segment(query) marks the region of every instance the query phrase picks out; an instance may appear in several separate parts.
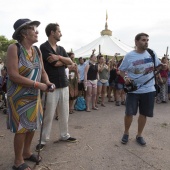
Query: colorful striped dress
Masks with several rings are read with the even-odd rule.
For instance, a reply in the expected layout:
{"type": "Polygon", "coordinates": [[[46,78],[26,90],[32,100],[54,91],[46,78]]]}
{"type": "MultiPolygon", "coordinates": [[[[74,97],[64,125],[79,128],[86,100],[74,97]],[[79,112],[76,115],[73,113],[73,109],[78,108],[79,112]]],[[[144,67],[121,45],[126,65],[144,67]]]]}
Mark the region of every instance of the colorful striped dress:
{"type": "MultiPolygon", "coordinates": [[[[42,117],[42,109],[40,97],[40,90],[33,88],[24,87],[13,82],[9,79],[7,85],[7,101],[8,106],[7,111],[8,115],[7,124],[8,128],[14,133],[25,133],[29,131],[33,131],[38,128],[37,127],[42,117]]],[[[42,66],[40,60],[39,55],[35,47],[32,47],[33,53],[33,61],[31,61],[29,56],[25,49],[21,44],[20,46],[20,54],[18,60],[18,64],[19,74],[25,77],[34,81],[40,82],[41,80],[42,66]]]]}

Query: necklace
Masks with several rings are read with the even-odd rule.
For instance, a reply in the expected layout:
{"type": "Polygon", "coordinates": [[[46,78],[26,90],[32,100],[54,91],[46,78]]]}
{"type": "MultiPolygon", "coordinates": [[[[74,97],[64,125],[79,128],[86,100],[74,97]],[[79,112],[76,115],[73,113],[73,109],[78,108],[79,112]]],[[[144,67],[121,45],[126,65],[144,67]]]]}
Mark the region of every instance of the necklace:
{"type": "Polygon", "coordinates": [[[31,53],[27,55],[29,55],[29,59],[32,61],[34,57],[34,52],[32,48],[31,47],[31,53]],[[31,55],[30,56],[30,54],[31,54],[31,55]]]}
{"type": "Polygon", "coordinates": [[[34,51],[32,47],[31,48],[31,52],[30,50],[26,50],[25,46],[24,48],[23,46],[23,50],[27,60],[30,60],[28,61],[33,62],[35,54],[34,55],[34,51]]]}

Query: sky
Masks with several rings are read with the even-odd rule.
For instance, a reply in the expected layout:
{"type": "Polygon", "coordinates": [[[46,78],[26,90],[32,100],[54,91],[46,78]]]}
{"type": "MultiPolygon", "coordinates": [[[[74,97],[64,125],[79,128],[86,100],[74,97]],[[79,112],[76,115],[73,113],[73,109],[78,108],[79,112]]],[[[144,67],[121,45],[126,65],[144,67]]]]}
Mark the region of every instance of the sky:
{"type": "Polygon", "coordinates": [[[56,22],[59,23],[62,34],[61,40],[58,44],[64,47],[68,53],[71,49],[74,51],[86,45],[101,36],[100,33],[105,27],[106,17],[106,9],[108,14],[108,27],[112,32],[112,36],[116,38],[130,46],[134,47],[134,38],[136,34],[143,32],[147,33],[149,36],[149,47],[155,51],[159,57],[163,56],[170,45],[170,9],[169,0],[26,0],[0,0],[0,35],[4,35],[7,39],[12,39],[12,35],[14,31],[13,26],[15,21],[21,18],[28,18],[32,20],[37,20],[41,22],[39,28],[39,41],[35,44],[38,46],[47,40],[45,32],[45,28],[47,24],[56,22]]]}

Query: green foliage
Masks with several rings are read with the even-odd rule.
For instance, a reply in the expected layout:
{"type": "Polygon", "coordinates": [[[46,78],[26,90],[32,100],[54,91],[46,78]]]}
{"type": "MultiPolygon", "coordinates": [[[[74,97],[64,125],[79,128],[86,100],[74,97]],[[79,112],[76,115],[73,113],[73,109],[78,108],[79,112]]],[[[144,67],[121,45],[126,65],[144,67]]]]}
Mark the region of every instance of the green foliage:
{"type": "Polygon", "coordinates": [[[12,39],[10,40],[8,40],[5,36],[1,35],[0,36],[0,58],[2,58],[3,62],[6,56],[7,49],[9,45],[16,42],[16,41],[12,39]]]}

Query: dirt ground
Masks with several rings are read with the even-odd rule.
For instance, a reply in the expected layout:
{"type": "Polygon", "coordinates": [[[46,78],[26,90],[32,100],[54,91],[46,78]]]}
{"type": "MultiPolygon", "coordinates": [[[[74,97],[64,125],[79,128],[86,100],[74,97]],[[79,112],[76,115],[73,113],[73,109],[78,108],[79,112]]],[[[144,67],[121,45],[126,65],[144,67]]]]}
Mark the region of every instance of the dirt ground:
{"type": "MultiPolygon", "coordinates": [[[[72,137],[77,137],[78,143],[58,142],[59,136],[58,122],[54,120],[51,134],[51,138],[41,153],[43,160],[39,165],[35,167],[35,164],[28,162],[28,164],[38,170],[170,170],[170,102],[166,104],[155,104],[155,111],[154,118],[148,118],[146,126],[143,135],[147,143],[145,147],[140,146],[136,143],[135,139],[137,128],[137,115],[134,119],[130,131],[130,140],[128,144],[124,145],[120,143],[124,128],[123,129],[124,106],[115,106],[115,103],[110,102],[106,102],[106,107],[99,107],[99,110],[90,112],[80,111],[70,115],[69,124],[69,131],[72,137]]],[[[6,129],[6,116],[0,110],[0,170],[11,170],[12,168],[14,156],[13,147],[13,133],[6,129]]],[[[32,145],[33,152],[38,141],[40,131],[37,129],[32,145]]]]}

